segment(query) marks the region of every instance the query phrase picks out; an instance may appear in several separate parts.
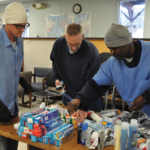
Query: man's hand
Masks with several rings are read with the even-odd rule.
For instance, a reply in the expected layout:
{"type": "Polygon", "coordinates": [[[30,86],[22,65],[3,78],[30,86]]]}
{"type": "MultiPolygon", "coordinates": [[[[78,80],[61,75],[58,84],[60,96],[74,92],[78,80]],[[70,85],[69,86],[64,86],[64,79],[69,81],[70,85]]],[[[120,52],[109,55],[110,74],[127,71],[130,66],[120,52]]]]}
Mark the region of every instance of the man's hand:
{"type": "Polygon", "coordinates": [[[58,85],[62,85],[62,83],[58,80],[55,81],[55,85],[57,88],[58,85]]]}
{"type": "Polygon", "coordinates": [[[130,108],[129,106],[130,111],[134,111],[135,110],[136,111],[141,110],[145,105],[145,100],[144,99],[141,95],[136,98],[135,99],[133,102],[133,104],[132,102],[130,108]]]}
{"type": "Polygon", "coordinates": [[[69,115],[71,115],[79,108],[81,101],[78,99],[73,99],[72,101],[68,103],[67,108],[69,115]]]}
{"type": "Polygon", "coordinates": [[[82,110],[77,110],[77,122],[78,122],[82,123],[87,116],[87,112],[86,112],[82,110]]]}

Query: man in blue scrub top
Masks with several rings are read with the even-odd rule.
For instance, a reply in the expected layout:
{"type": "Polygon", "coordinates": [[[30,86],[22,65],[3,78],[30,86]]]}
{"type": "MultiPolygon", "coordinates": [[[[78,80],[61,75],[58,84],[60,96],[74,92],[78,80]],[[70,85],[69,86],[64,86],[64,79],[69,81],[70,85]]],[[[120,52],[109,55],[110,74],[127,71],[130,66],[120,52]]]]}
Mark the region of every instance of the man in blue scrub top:
{"type": "MultiPolygon", "coordinates": [[[[10,119],[18,116],[18,94],[17,94],[21,68],[22,67],[23,57],[23,41],[21,36],[25,29],[29,26],[28,21],[27,13],[26,10],[22,4],[14,2],[8,5],[5,10],[5,14],[4,18],[6,23],[0,30],[0,82],[0,122],[5,122],[10,120],[10,119]]],[[[14,140],[0,136],[0,150],[17,150],[18,144],[18,142],[14,140]]]]}
{"type": "Polygon", "coordinates": [[[80,109],[77,114],[80,118],[81,123],[87,115],[86,112],[90,106],[94,102],[104,93],[105,93],[109,86],[114,83],[123,100],[128,104],[131,111],[136,110],[142,110],[150,116],[150,72],[150,42],[147,42],[139,40],[135,42],[132,41],[132,37],[127,28],[121,25],[116,24],[112,24],[106,34],[104,39],[105,45],[109,48],[111,53],[113,56],[108,59],[105,63],[103,63],[99,70],[92,79],[88,81],[82,90],[78,93],[76,97],[72,102],[68,103],[68,110],[70,114],[74,112],[78,107],[80,109]]]}

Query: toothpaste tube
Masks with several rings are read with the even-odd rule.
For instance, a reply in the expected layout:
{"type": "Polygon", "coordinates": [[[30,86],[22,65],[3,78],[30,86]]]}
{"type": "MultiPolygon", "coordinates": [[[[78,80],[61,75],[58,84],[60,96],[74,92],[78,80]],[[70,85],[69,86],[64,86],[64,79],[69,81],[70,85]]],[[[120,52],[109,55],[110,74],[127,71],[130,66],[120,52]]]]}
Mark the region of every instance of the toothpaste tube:
{"type": "Polygon", "coordinates": [[[42,117],[41,115],[41,119],[42,123],[44,123],[49,121],[57,117],[58,117],[58,110],[52,110],[54,111],[48,112],[48,113],[43,115],[42,117]]]}

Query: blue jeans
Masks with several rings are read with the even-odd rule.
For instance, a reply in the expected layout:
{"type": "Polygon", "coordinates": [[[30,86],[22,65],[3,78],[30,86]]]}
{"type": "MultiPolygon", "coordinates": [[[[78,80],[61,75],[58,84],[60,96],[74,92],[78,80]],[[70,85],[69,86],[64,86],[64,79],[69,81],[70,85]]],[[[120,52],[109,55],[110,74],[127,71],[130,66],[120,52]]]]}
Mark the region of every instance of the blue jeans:
{"type": "MultiPolygon", "coordinates": [[[[8,138],[1,136],[0,137],[0,150],[17,150],[18,146],[18,141],[8,138]]],[[[16,117],[18,117],[18,110],[16,105],[15,106],[14,116],[13,114],[12,119],[16,117]]]]}
{"type": "MultiPolygon", "coordinates": [[[[90,110],[97,112],[101,112],[99,111],[104,110],[104,106],[102,98],[100,98],[90,107],[89,111],[90,110]]],[[[63,95],[62,96],[62,101],[65,106],[67,106],[68,102],[70,102],[70,100],[66,97],[63,95]]]]}

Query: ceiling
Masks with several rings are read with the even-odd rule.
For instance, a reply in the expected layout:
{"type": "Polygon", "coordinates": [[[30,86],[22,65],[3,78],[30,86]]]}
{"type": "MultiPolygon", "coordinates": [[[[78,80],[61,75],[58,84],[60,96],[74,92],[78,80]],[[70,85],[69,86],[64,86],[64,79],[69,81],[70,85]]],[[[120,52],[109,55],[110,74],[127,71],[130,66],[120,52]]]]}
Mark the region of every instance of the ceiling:
{"type": "Polygon", "coordinates": [[[22,2],[20,3],[25,2],[30,2],[39,1],[43,1],[41,0],[0,0],[0,4],[8,4],[14,2],[22,2]]]}

